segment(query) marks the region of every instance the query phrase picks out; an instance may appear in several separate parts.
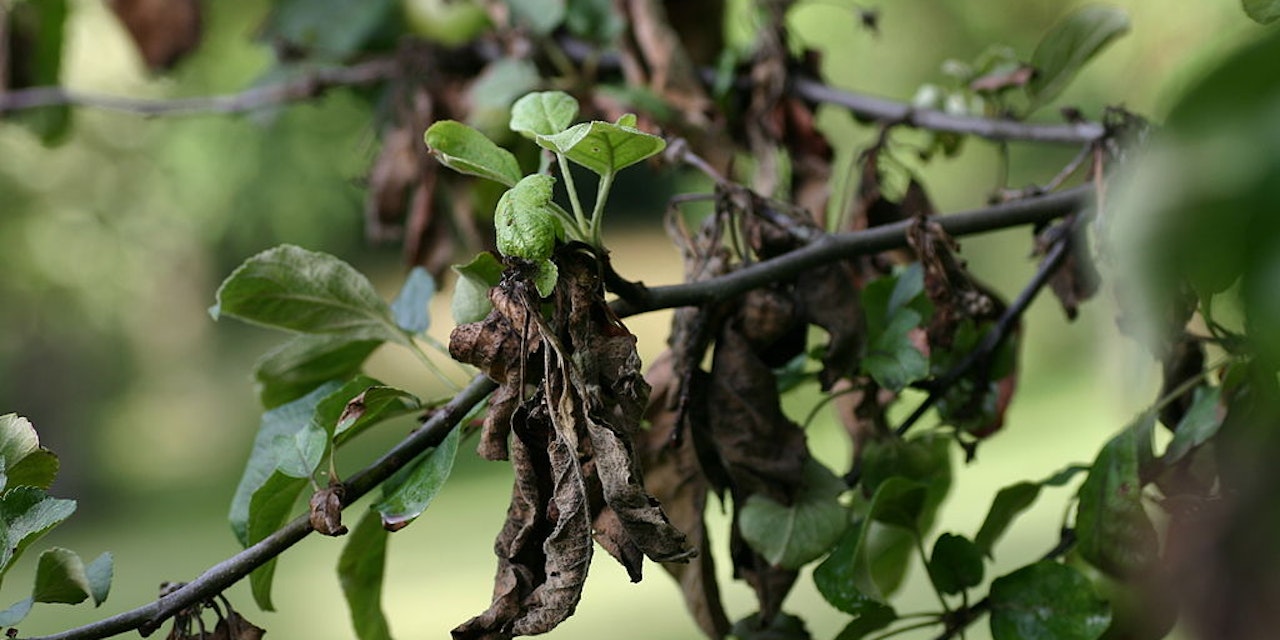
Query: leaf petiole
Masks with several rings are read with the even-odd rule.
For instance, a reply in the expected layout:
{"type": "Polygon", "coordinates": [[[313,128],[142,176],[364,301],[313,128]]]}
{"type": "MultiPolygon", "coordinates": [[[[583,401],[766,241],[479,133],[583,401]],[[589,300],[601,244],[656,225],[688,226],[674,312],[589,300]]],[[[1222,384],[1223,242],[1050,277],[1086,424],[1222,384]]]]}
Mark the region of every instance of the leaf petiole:
{"type": "Polygon", "coordinates": [[[591,237],[590,233],[591,227],[584,214],[571,173],[567,157],[565,154],[557,152],[556,154],[568,196],[572,207],[580,237],[591,237]]]}

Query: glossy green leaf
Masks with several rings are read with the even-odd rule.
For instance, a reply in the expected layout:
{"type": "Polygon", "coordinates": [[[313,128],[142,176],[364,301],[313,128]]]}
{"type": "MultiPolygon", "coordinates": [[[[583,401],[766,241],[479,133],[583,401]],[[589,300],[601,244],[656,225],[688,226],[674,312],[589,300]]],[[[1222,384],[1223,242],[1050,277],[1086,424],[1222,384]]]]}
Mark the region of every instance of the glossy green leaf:
{"type": "Polygon", "coordinates": [[[513,103],[511,111],[510,129],[532,139],[539,135],[552,135],[562,132],[571,125],[578,114],[579,104],[577,100],[568,94],[561,91],[531,92],[513,103]]]}
{"type": "Polygon", "coordinates": [[[995,544],[1004,534],[1015,518],[1035,503],[1043,486],[1063,486],[1081,471],[1087,471],[1089,467],[1082,465],[1071,465],[1040,482],[1020,482],[1001,489],[996,495],[985,519],[973,540],[978,549],[985,555],[990,557],[995,544]]]}
{"type": "Polygon", "coordinates": [[[451,303],[451,313],[456,324],[464,324],[481,321],[488,315],[492,308],[488,295],[489,289],[499,283],[504,267],[492,253],[481,252],[465,265],[454,265],[452,268],[459,277],[456,282],[451,303]]]}
{"type": "Polygon", "coordinates": [[[500,147],[478,130],[453,120],[435,122],[425,133],[425,141],[431,152],[441,163],[461,173],[473,175],[495,181],[510,187],[515,185],[520,179],[522,174],[516,158],[508,151],[500,147]]]}
{"type": "Polygon", "coordinates": [[[294,478],[310,478],[319,465],[327,448],[329,437],[322,428],[314,424],[309,425],[291,434],[278,434],[273,438],[272,445],[277,471],[294,478]]]}
{"type": "Polygon", "coordinates": [[[772,565],[790,569],[797,569],[827,552],[840,538],[848,524],[848,510],[837,500],[847,487],[832,472],[816,460],[810,459],[804,467],[804,482],[791,505],[783,505],[759,494],[751,496],[738,513],[738,524],[743,538],[772,565]]]}
{"type": "MultiPolygon", "coordinates": [[[[232,501],[229,517],[232,528],[241,544],[246,547],[250,545],[249,522],[257,517],[250,506],[256,494],[261,493],[277,470],[277,464],[274,441],[278,435],[292,436],[310,425],[318,404],[341,386],[335,382],[330,382],[322,385],[303,397],[265,412],[262,417],[252,450],[232,501]]],[[[279,486],[291,486],[300,483],[289,501],[291,505],[305,481],[295,481],[280,474],[281,478],[275,484],[279,486]]]]}
{"type": "Polygon", "coordinates": [[[1242,0],[1242,6],[1246,14],[1255,21],[1261,24],[1270,24],[1280,18],[1280,0],[1242,0]]]}
{"type": "MultiPolygon", "coordinates": [[[[10,90],[61,85],[61,74],[69,13],[69,3],[65,0],[40,0],[5,4],[8,16],[0,16],[0,20],[7,18],[8,67],[5,74],[9,82],[5,89],[10,90]],[[20,42],[27,45],[20,50],[16,44],[20,42]]],[[[20,124],[37,136],[45,146],[52,146],[64,141],[70,130],[72,111],[67,104],[15,111],[4,114],[4,121],[20,124]]]]}
{"type": "Polygon", "coordinates": [[[397,18],[399,3],[394,0],[364,0],[360,2],[349,2],[345,0],[276,0],[268,17],[260,32],[263,40],[286,43],[309,53],[312,58],[334,61],[345,61],[374,43],[387,23],[397,18]]]}
{"type": "Polygon", "coordinates": [[[944,594],[957,594],[982,582],[985,568],[982,551],[972,542],[962,536],[944,533],[936,540],[928,561],[928,572],[935,586],[944,594]]]}
{"type": "Polygon", "coordinates": [[[309,251],[293,245],[283,245],[268,250],[248,259],[223,282],[217,293],[217,303],[209,310],[215,320],[224,315],[255,324],[302,333],[342,336],[350,340],[379,340],[408,343],[408,335],[396,325],[387,303],[381,299],[367,278],[345,262],[329,254],[309,251]]]}
{"type": "Polygon", "coordinates": [[[1103,446],[1080,490],[1076,519],[1077,547],[1087,561],[1107,573],[1121,577],[1133,575],[1146,569],[1156,561],[1158,550],[1155,530],[1142,506],[1142,487],[1139,476],[1139,433],[1144,431],[1144,424],[1155,420],[1154,414],[1146,413],[1103,446]]]}
{"type": "Polygon", "coordinates": [[[0,550],[0,580],[29,545],[69,517],[76,509],[76,501],[50,497],[41,489],[34,487],[16,487],[5,491],[0,497],[0,533],[3,537],[3,546],[0,550]]]}
{"type": "Polygon", "coordinates": [[[0,612],[0,627],[8,627],[15,626],[28,615],[34,603],[33,598],[28,597],[15,603],[8,608],[0,612]]]}
{"type": "Polygon", "coordinates": [[[899,618],[894,609],[887,605],[880,604],[868,607],[866,611],[847,624],[835,638],[835,640],[860,640],[869,634],[883,629],[899,618]]]}
{"type": "Polygon", "coordinates": [[[809,640],[811,637],[806,628],[803,620],[796,616],[780,612],[766,625],[762,625],[759,613],[754,613],[735,622],[730,631],[731,636],[740,640],[809,640]]]}
{"type": "Polygon", "coordinates": [[[816,587],[827,602],[841,611],[857,616],[873,615],[877,611],[888,606],[883,600],[883,596],[877,585],[870,581],[867,573],[859,571],[860,557],[864,552],[864,542],[870,520],[864,519],[847,529],[826,559],[815,568],[813,578],[816,587]]]}
{"type": "Polygon", "coordinates": [[[37,432],[28,420],[15,414],[0,415],[0,479],[0,490],[8,487],[29,486],[46,489],[51,485],[58,471],[58,460],[56,455],[40,446],[37,432]]]}
{"type": "Polygon", "coordinates": [[[427,509],[450,475],[456,455],[461,428],[454,428],[441,444],[422,455],[417,461],[412,463],[393,476],[383,486],[385,495],[372,507],[380,514],[383,527],[393,531],[405,527],[427,509]]]}
{"type": "Polygon", "coordinates": [[[549,34],[564,21],[566,14],[566,0],[507,0],[506,4],[510,9],[513,21],[518,25],[526,27],[532,34],[539,36],[545,36],[549,34]]]}
{"type": "Polygon", "coordinates": [[[394,418],[412,414],[422,410],[423,404],[416,396],[400,389],[386,386],[372,386],[349,400],[338,420],[333,435],[335,443],[341,445],[370,427],[394,418]]]}
{"type": "Polygon", "coordinates": [[[1098,597],[1087,578],[1071,567],[1050,561],[1040,561],[996,579],[991,586],[989,595],[991,603],[990,628],[994,640],[1095,640],[1105,632],[1111,621],[1111,613],[1106,601],[1098,597]]]}
{"type": "Polygon", "coordinates": [[[1079,9],[1052,27],[1040,42],[1032,56],[1031,64],[1037,71],[1026,87],[1035,107],[1052,101],[1069,85],[1081,68],[1111,42],[1129,30],[1130,23],[1126,13],[1118,8],[1101,5],[1089,5],[1079,9]]]}
{"type": "Polygon", "coordinates": [[[593,121],[576,125],[556,135],[538,135],[535,139],[540,146],[565,155],[571,160],[602,176],[610,175],[659,153],[666,147],[664,139],[629,126],[599,121],[593,121]]]}
{"type": "Polygon", "coordinates": [[[1216,434],[1223,421],[1224,412],[1221,406],[1221,387],[1198,387],[1195,391],[1192,405],[1176,426],[1174,435],[1163,455],[1163,460],[1166,465],[1173,465],[1182,459],[1195,448],[1201,446],[1216,434]]]}
{"type": "Polygon", "coordinates": [[[548,175],[534,174],[524,178],[500,197],[495,213],[496,242],[498,250],[504,255],[522,258],[533,261],[544,261],[552,255],[557,239],[564,237],[561,223],[552,202],[553,190],[555,179],[548,175]]]}
{"type": "Polygon", "coordinates": [[[356,636],[360,640],[391,640],[391,635],[381,603],[385,569],[388,532],[382,527],[379,515],[375,510],[368,510],[349,534],[338,562],[337,571],[344,596],[347,602],[356,636]]]}
{"type": "Polygon", "coordinates": [[[323,335],[299,335],[262,357],[255,365],[254,374],[261,404],[268,410],[304,396],[326,382],[349,379],[361,370],[364,362],[384,341],[378,340],[366,340],[352,341],[343,336],[323,335]]]}
{"type": "Polygon", "coordinates": [[[430,301],[436,292],[436,283],[429,273],[420,266],[415,266],[410,272],[398,295],[391,303],[391,311],[397,325],[410,334],[422,334],[430,327],[430,319],[428,307],[430,301]]]}
{"type": "Polygon", "coordinates": [[[87,566],[85,571],[89,586],[90,594],[96,607],[100,605],[108,598],[114,574],[113,555],[109,552],[103,552],[87,566]]]}
{"type": "Polygon", "coordinates": [[[34,588],[32,598],[35,602],[73,604],[77,604],[90,597],[90,587],[83,562],[76,553],[67,549],[55,547],[43,552],[39,557],[37,564],[34,588]]]}

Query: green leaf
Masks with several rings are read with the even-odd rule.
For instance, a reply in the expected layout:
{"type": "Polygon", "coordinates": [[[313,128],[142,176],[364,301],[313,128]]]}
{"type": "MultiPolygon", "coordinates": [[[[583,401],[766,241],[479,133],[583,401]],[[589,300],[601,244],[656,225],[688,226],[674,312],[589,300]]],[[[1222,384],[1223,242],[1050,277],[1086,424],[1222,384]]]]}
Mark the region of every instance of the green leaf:
{"type": "Polygon", "coordinates": [[[269,16],[260,31],[262,39],[275,43],[283,42],[306,51],[310,57],[335,61],[344,61],[367,48],[385,29],[385,25],[397,17],[398,2],[394,0],[367,0],[359,2],[349,2],[345,0],[276,0],[269,16]]]}
{"type": "Polygon", "coordinates": [[[512,187],[520,180],[522,173],[515,157],[508,151],[498,146],[481,132],[457,121],[445,120],[434,123],[425,133],[425,141],[431,152],[441,163],[461,173],[485,178],[512,187]]]}
{"type": "Polygon", "coordinates": [[[1126,13],[1117,8],[1091,4],[1078,10],[1051,28],[1038,45],[1030,61],[1036,72],[1026,87],[1034,108],[1050,102],[1062,92],[1083,66],[1112,41],[1129,30],[1130,24],[1126,13]]]}
{"type": "Polygon", "coordinates": [[[420,334],[426,332],[430,325],[430,319],[428,307],[430,300],[436,293],[436,283],[429,273],[420,266],[415,266],[410,272],[398,295],[391,304],[391,311],[397,325],[410,334],[420,334]]]}
{"type": "Polygon", "coordinates": [[[784,612],[780,612],[775,615],[767,626],[762,625],[759,613],[754,613],[735,622],[730,631],[731,636],[740,640],[809,640],[811,637],[806,628],[802,619],[784,612]]]}
{"type": "MultiPolygon", "coordinates": [[[[262,417],[253,447],[231,504],[229,518],[232,528],[241,544],[247,547],[252,543],[249,528],[250,521],[257,518],[250,503],[269,483],[278,468],[274,442],[278,435],[291,437],[310,426],[319,402],[341,387],[335,381],[321,385],[303,397],[265,412],[262,417]]],[[[290,505],[306,482],[276,474],[281,476],[274,484],[278,487],[290,487],[297,483],[298,488],[289,500],[290,505]]]]}
{"type": "Polygon", "coordinates": [[[1079,492],[1076,525],[1079,552],[1086,560],[1106,573],[1122,577],[1133,575],[1149,567],[1156,561],[1158,550],[1155,530],[1142,506],[1142,486],[1139,476],[1139,435],[1156,417],[1148,412],[1108,442],[1101,450],[1079,492]]]}
{"type": "MultiPolygon", "coordinates": [[[[249,505],[245,547],[255,544],[278,530],[289,518],[300,494],[309,484],[307,480],[289,477],[277,471],[271,474],[258,490],[253,493],[249,505]]],[[[251,592],[257,605],[264,611],[274,611],[271,594],[274,573],[278,558],[273,558],[256,569],[250,575],[251,592]]]]}
{"type": "Polygon", "coordinates": [[[384,497],[372,507],[381,514],[382,526],[393,531],[405,527],[425,511],[448,479],[456,456],[461,429],[455,427],[440,445],[422,455],[420,459],[395,474],[383,485],[384,497]]]}
{"type": "Polygon", "coordinates": [[[957,594],[969,588],[979,585],[984,577],[984,563],[982,551],[972,542],[962,536],[944,533],[936,540],[928,562],[928,572],[935,586],[944,594],[957,594]]]}
{"type": "Polygon", "coordinates": [[[529,93],[518,100],[511,107],[510,129],[532,139],[539,135],[553,135],[563,131],[572,124],[579,111],[579,102],[569,94],[559,91],[529,93]]]}
{"type": "Polygon", "coordinates": [[[254,376],[257,382],[260,402],[267,410],[302,397],[324,383],[349,378],[359,372],[364,362],[384,341],[378,340],[352,341],[343,336],[325,335],[300,335],[288,341],[259,360],[255,365],[254,376]]]}
{"type": "Polygon", "coordinates": [[[540,87],[544,81],[536,65],[530,60],[517,57],[504,56],[488,64],[471,84],[466,96],[470,107],[467,116],[467,123],[480,131],[496,138],[505,135],[510,120],[512,104],[519,98],[540,87]]]}
{"type": "MultiPolygon", "coordinates": [[[[7,90],[60,85],[69,5],[66,0],[41,0],[6,4],[7,17],[9,57],[6,76],[11,83],[7,90]],[[15,46],[19,42],[26,44],[20,50],[15,46]]],[[[53,146],[64,140],[70,131],[71,111],[70,106],[58,105],[4,114],[5,121],[21,124],[37,136],[44,145],[53,146]]]]}
{"type": "Polygon", "coordinates": [[[663,138],[640,131],[632,126],[598,121],[576,125],[556,135],[538,135],[535,139],[540,146],[565,155],[571,160],[602,176],[609,175],[661,152],[667,146],[663,138]]]}
{"type": "Polygon", "coordinates": [[[99,606],[108,598],[114,573],[113,558],[111,552],[104,552],[88,565],[85,571],[89,586],[90,594],[93,599],[95,606],[99,606]]]}
{"type": "Polygon", "coordinates": [[[497,285],[500,281],[503,270],[502,264],[490,252],[480,252],[466,265],[455,265],[451,268],[460,276],[456,282],[451,303],[451,310],[455,324],[465,324],[483,320],[492,309],[488,294],[490,288],[497,285]]]}
{"type": "Polygon", "coordinates": [[[35,602],[77,604],[90,597],[90,589],[83,562],[76,553],[67,549],[55,547],[43,552],[38,559],[33,593],[32,598],[35,602]]]}
{"type": "Polygon", "coordinates": [[[872,605],[866,611],[848,623],[836,637],[835,640],[860,640],[869,634],[884,628],[899,618],[894,609],[887,605],[872,605]]]}
{"type": "Polygon", "coordinates": [[[1251,19],[1261,24],[1270,24],[1280,18],[1280,0],[1242,0],[1242,5],[1245,12],[1251,19]]]}
{"type": "Polygon", "coordinates": [[[224,314],[254,324],[308,334],[343,336],[349,340],[381,340],[406,344],[409,340],[405,332],[397,326],[386,303],[380,298],[367,278],[348,264],[329,254],[309,251],[293,245],[282,245],[249,258],[223,282],[217,293],[217,302],[209,311],[216,320],[224,314]]]}
{"type": "Polygon", "coordinates": [[[327,448],[329,437],[322,428],[314,424],[310,424],[293,434],[278,434],[273,438],[272,445],[278,471],[288,476],[296,478],[310,478],[320,463],[327,448]]]}
{"type": "Polygon", "coordinates": [[[974,543],[983,554],[991,556],[994,545],[1004,534],[1014,519],[1033,504],[1039,496],[1041,484],[1032,482],[1020,482],[1001,489],[996,495],[986,517],[974,539],[974,543]]]}
{"type": "Polygon", "coordinates": [[[534,283],[540,297],[546,298],[551,295],[558,280],[558,267],[554,262],[549,259],[536,263],[537,271],[534,277],[534,283]]]}
{"type": "Polygon", "coordinates": [[[0,627],[9,627],[17,625],[30,611],[34,602],[33,598],[29,597],[17,602],[4,611],[0,611],[0,627]]]}
{"type": "Polygon", "coordinates": [[[1221,398],[1221,387],[1198,387],[1195,391],[1192,405],[1175,428],[1174,436],[1163,454],[1163,462],[1168,466],[1178,462],[1194,449],[1202,445],[1216,434],[1223,421],[1224,411],[1220,408],[1221,398]]]}
{"type": "Polygon", "coordinates": [[[867,573],[858,571],[860,557],[864,552],[864,546],[869,520],[864,519],[857,524],[847,529],[826,559],[815,568],[813,575],[814,584],[826,601],[839,610],[860,617],[874,614],[887,606],[877,585],[867,580],[867,573]]]}
{"type": "Polygon", "coordinates": [[[621,14],[615,9],[611,0],[568,0],[568,12],[565,23],[571,34],[600,43],[611,43],[625,28],[626,24],[621,14]]]}
{"type": "Polygon", "coordinates": [[[544,261],[552,255],[557,239],[564,236],[559,218],[551,201],[555,179],[548,175],[534,174],[524,178],[500,197],[495,213],[496,243],[499,250],[503,255],[523,258],[532,261],[544,261]]]}
{"type": "Polygon", "coordinates": [[[912,342],[908,334],[921,323],[921,315],[910,309],[902,309],[894,314],[882,332],[872,335],[867,347],[867,353],[861,363],[862,369],[884,388],[898,392],[911,383],[922,379],[929,374],[929,361],[912,342]]]}
{"type": "Polygon", "coordinates": [[[0,498],[0,533],[3,537],[3,546],[0,550],[0,580],[29,545],[66,519],[75,511],[76,501],[50,497],[37,487],[17,487],[5,491],[0,498]]]}
{"type": "Polygon", "coordinates": [[[340,445],[353,438],[372,426],[394,418],[415,413],[422,410],[423,404],[416,396],[400,389],[386,386],[371,386],[348,401],[336,424],[333,434],[334,442],[340,445]]]}
{"type": "Polygon", "coordinates": [[[37,432],[28,420],[13,413],[0,416],[0,479],[0,489],[12,486],[29,486],[46,489],[51,485],[58,471],[58,460],[56,455],[40,446],[37,432]]]}
{"type": "Polygon", "coordinates": [[[341,586],[349,608],[356,637],[360,640],[390,640],[391,636],[385,615],[381,606],[388,534],[381,524],[381,519],[376,511],[368,510],[350,533],[339,558],[337,570],[341,586]]]}
{"type": "Polygon", "coordinates": [[[531,34],[538,36],[545,36],[549,34],[564,21],[566,14],[566,0],[507,0],[507,4],[511,12],[513,21],[517,24],[527,27],[531,34]]]}
{"type": "Polygon", "coordinates": [[[821,556],[839,540],[848,525],[848,511],[837,499],[846,488],[843,482],[818,461],[811,459],[806,462],[804,470],[804,482],[791,505],[783,505],[759,494],[750,497],[738,514],[738,522],[743,538],[772,565],[790,569],[797,569],[821,556]]]}
{"type": "Polygon", "coordinates": [[[1094,640],[1102,635],[1110,624],[1111,616],[1108,604],[1095,593],[1087,578],[1071,567],[1050,561],[1040,561],[998,578],[992,583],[989,594],[991,605],[990,628],[994,640],[1094,640]]]}
{"type": "Polygon", "coordinates": [[[872,520],[917,532],[919,524],[919,517],[924,509],[927,492],[926,486],[922,483],[907,479],[896,475],[880,484],[875,493],[868,517],[872,520]]]}

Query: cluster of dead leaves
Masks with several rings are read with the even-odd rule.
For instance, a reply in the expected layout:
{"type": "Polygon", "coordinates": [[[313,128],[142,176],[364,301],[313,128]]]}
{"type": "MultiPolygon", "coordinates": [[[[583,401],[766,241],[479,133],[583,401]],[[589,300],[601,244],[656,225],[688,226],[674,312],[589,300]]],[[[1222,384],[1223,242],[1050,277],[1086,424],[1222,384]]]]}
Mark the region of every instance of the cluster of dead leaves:
{"type": "Polygon", "coordinates": [[[487,611],[454,629],[453,636],[460,639],[503,638],[547,632],[572,614],[579,600],[592,554],[593,538],[625,567],[632,580],[639,581],[644,555],[661,562],[684,562],[696,553],[682,532],[670,523],[656,499],[644,490],[634,442],[649,393],[635,349],[636,340],[604,302],[598,262],[588,254],[565,248],[557,256],[560,278],[550,299],[541,301],[519,261],[508,268],[500,285],[490,290],[494,309],[484,321],[456,327],[450,339],[450,355],[478,367],[499,384],[484,424],[479,451],[486,459],[510,459],[516,477],[506,522],[494,543],[498,564],[492,605],[487,611]]]}
{"type": "MultiPolygon", "coordinates": [[[[179,611],[175,616],[170,633],[166,636],[166,640],[261,640],[265,634],[265,630],[251,623],[235,610],[224,596],[219,595],[179,611]],[[209,631],[202,616],[207,611],[214,611],[217,621],[213,629],[209,631]]],[[[166,583],[161,586],[161,597],[180,588],[186,583],[166,583]]]]}

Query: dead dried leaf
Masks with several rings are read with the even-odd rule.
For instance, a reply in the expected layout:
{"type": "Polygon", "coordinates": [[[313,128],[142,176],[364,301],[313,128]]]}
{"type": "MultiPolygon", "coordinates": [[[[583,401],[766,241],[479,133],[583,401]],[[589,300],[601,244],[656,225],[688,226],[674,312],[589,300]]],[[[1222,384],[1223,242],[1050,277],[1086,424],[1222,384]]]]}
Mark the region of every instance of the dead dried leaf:
{"type": "Polygon", "coordinates": [[[148,68],[153,71],[170,69],[183,57],[193,51],[200,42],[202,31],[202,13],[199,0],[109,0],[108,4],[131,36],[148,68]]]}
{"type": "Polygon", "coordinates": [[[316,491],[310,499],[309,519],[313,529],[322,535],[335,537],[347,534],[348,530],[342,523],[342,498],[345,492],[343,485],[339,484],[332,484],[328,487],[316,491]]]}

